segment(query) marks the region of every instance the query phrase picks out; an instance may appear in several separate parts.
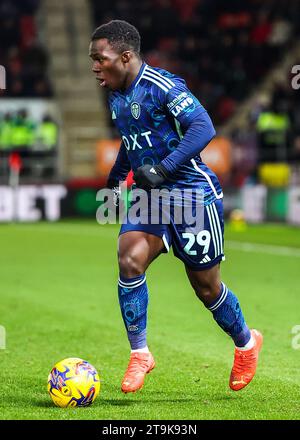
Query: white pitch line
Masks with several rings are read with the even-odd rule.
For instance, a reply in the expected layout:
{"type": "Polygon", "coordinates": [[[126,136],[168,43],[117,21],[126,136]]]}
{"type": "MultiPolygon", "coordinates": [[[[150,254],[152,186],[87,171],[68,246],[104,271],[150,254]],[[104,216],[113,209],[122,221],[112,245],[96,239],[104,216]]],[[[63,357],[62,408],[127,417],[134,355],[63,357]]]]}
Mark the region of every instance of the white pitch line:
{"type": "Polygon", "coordinates": [[[225,248],[247,252],[261,253],[268,254],[275,256],[299,257],[300,257],[300,249],[296,248],[283,246],[269,245],[257,243],[253,243],[233,241],[225,241],[225,248]]]}

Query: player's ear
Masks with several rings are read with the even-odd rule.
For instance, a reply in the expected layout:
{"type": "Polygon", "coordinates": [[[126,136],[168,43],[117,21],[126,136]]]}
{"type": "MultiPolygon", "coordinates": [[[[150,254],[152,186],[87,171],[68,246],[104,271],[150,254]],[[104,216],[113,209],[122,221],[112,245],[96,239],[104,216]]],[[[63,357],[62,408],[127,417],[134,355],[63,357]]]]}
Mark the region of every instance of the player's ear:
{"type": "Polygon", "coordinates": [[[129,62],[132,56],[132,53],[129,51],[124,51],[121,56],[122,62],[126,64],[127,63],[129,62]]]}

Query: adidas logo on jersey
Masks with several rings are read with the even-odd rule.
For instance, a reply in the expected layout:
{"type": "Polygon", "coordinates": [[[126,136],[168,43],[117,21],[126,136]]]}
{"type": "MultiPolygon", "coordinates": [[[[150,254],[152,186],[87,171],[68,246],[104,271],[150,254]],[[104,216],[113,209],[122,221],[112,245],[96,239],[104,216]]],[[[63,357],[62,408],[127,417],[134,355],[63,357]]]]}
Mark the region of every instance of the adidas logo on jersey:
{"type": "Polygon", "coordinates": [[[157,174],[156,170],[152,167],[149,171],[150,173],[157,174]]]}
{"type": "Polygon", "coordinates": [[[113,120],[117,119],[115,111],[113,110],[112,114],[112,118],[113,120]]]}
{"type": "Polygon", "coordinates": [[[211,259],[208,255],[204,255],[206,256],[200,261],[200,264],[207,263],[211,261],[211,259]]]}

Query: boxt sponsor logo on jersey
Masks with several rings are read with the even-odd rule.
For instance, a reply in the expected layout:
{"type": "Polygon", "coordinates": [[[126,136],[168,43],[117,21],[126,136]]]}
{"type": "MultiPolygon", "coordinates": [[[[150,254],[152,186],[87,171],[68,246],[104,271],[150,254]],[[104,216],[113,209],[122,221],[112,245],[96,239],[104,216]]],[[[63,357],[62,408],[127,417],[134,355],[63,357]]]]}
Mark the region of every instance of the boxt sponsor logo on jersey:
{"type": "Polygon", "coordinates": [[[150,136],[152,132],[150,131],[146,131],[148,132],[142,132],[139,134],[131,134],[130,133],[129,138],[124,135],[122,136],[122,140],[127,150],[133,150],[133,151],[137,148],[142,150],[144,141],[145,139],[147,143],[148,148],[153,146],[151,141],[150,136]]]}
{"type": "Polygon", "coordinates": [[[185,109],[194,103],[194,99],[185,92],[183,92],[175,98],[169,103],[167,105],[172,114],[176,117],[177,116],[181,113],[181,111],[185,109]]]}

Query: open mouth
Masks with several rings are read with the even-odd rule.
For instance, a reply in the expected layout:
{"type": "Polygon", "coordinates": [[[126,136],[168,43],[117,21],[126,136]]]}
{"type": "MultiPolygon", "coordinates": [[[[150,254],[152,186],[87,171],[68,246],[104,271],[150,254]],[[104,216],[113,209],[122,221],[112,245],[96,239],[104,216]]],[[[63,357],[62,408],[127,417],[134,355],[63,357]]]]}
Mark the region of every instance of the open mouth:
{"type": "Polygon", "coordinates": [[[97,80],[99,83],[101,87],[105,87],[106,85],[106,81],[102,78],[97,78],[97,80]]]}

